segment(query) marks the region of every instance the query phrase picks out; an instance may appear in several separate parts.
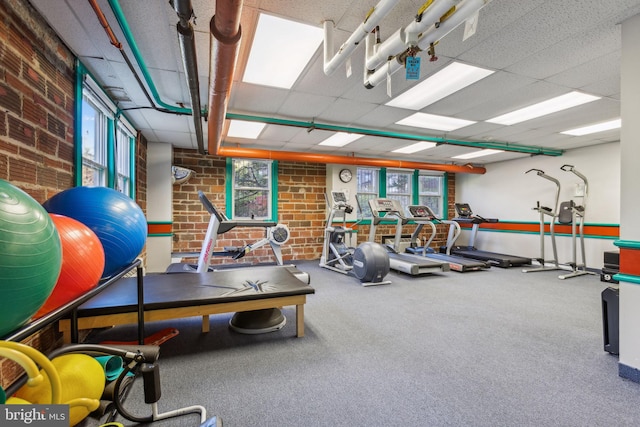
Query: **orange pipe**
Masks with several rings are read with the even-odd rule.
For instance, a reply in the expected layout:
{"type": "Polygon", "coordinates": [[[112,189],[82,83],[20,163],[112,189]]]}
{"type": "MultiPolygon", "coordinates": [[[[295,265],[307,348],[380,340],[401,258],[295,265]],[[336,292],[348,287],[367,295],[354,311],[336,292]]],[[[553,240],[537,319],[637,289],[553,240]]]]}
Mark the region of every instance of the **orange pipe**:
{"type": "Polygon", "coordinates": [[[104,14],[97,3],[97,0],[88,0],[93,9],[98,19],[105,30],[109,38],[112,45],[121,50],[122,50],[122,46],[115,35],[108,22],[104,14]]]}
{"type": "Polygon", "coordinates": [[[326,164],[327,163],[344,164],[358,166],[366,166],[399,168],[429,170],[456,173],[484,174],[487,170],[483,167],[479,167],[470,165],[459,165],[428,163],[386,159],[381,159],[357,157],[332,155],[306,152],[302,153],[286,151],[276,151],[235,147],[219,147],[217,154],[221,156],[263,159],[286,161],[295,161],[326,164]]]}
{"type": "Polygon", "coordinates": [[[234,74],[241,34],[240,20],[243,0],[216,1],[216,12],[210,22],[211,46],[209,97],[208,130],[208,150],[210,154],[219,154],[225,117],[234,74]]]}

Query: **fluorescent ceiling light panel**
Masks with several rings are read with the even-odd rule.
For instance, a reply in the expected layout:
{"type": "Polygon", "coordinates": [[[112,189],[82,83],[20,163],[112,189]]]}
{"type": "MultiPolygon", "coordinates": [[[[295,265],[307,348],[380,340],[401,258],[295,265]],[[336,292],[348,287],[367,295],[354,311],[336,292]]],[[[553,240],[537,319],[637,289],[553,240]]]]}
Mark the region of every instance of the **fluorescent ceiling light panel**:
{"type": "Polygon", "coordinates": [[[481,150],[465,154],[456,156],[451,157],[453,158],[460,159],[470,159],[489,155],[496,154],[504,152],[503,150],[491,149],[484,149],[482,150],[481,150]]]}
{"type": "Polygon", "coordinates": [[[410,154],[432,148],[436,146],[435,142],[422,141],[417,143],[396,149],[396,150],[391,151],[395,153],[410,154]]]}
{"type": "Polygon", "coordinates": [[[428,129],[444,131],[451,131],[476,123],[475,121],[472,121],[454,118],[418,112],[395,123],[397,124],[407,126],[418,127],[428,129]]]}
{"type": "Polygon", "coordinates": [[[260,134],[266,125],[265,123],[252,122],[237,120],[231,120],[227,133],[227,137],[232,137],[252,139],[257,139],[260,134]]]}
{"type": "Polygon", "coordinates": [[[605,122],[590,125],[561,132],[563,134],[575,136],[581,136],[600,132],[608,130],[617,129],[621,127],[621,119],[616,119],[605,122]]]}
{"type": "Polygon", "coordinates": [[[511,125],[560,111],[600,99],[599,97],[574,91],[569,93],[535,104],[514,111],[488,120],[486,122],[506,125],[511,125]]]}
{"type": "Polygon", "coordinates": [[[322,28],[264,14],[260,14],[253,41],[243,78],[244,82],[280,88],[290,89],[298,78],[322,42],[324,37],[322,28]]]}
{"type": "Polygon", "coordinates": [[[453,62],[444,68],[407,91],[386,103],[387,106],[409,109],[417,111],[490,75],[493,71],[456,62],[453,62]]]}
{"type": "Polygon", "coordinates": [[[339,147],[342,147],[364,136],[363,135],[350,133],[336,133],[336,134],[319,143],[319,145],[339,147]]]}

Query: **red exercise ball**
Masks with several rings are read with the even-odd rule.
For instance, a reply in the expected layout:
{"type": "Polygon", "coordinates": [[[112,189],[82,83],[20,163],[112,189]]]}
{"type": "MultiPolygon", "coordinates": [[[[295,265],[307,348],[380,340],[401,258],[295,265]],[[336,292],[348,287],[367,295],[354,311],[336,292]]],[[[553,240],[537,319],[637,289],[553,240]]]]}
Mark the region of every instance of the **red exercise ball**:
{"type": "Polygon", "coordinates": [[[39,317],[69,302],[97,286],[105,266],[105,257],[102,244],[96,234],[88,227],[75,219],[56,214],[50,214],[54,224],[60,236],[62,249],[62,262],[61,271],[53,291],[34,317],[39,317]]]}

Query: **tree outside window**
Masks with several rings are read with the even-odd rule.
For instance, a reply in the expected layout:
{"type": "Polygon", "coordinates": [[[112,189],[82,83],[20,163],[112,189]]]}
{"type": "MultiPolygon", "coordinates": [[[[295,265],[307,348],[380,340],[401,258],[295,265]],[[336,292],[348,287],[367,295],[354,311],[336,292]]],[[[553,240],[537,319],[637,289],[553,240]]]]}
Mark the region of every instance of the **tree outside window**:
{"type": "Polygon", "coordinates": [[[250,218],[263,219],[272,217],[271,189],[272,187],[272,162],[263,160],[234,159],[232,163],[233,165],[233,218],[250,218]]]}

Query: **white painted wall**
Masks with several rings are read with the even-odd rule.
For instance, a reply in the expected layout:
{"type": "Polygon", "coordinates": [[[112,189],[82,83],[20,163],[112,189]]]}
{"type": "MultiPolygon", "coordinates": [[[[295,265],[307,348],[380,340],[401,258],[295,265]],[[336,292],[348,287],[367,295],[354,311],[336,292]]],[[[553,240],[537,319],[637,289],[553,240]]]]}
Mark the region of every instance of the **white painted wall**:
{"type": "MultiPolygon", "coordinates": [[[[461,174],[456,176],[456,202],[469,203],[474,213],[487,218],[497,218],[503,221],[539,221],[539,213],[532,209],[538,200],[544,206],[554,207],[556,186],[551,182],[538,176],[533,172],[525,174],[528,169],[542,169],[546,174],[557,179],[561,183],[560,202],[572,199],[578,204],[583,204],[583,198],[575,196],[576,185],[583,181],[572,173],[563,171],[559,168],[565,164],[570,164],[587,178],[589,183],[585,224],[620,224],[620,142],[615,142],[568,151],[560,157],[537,156],[503,162],[488,164],[484,175],[461,174]]],[[[539,235],[492,232],[484,232],[480,230],[475,245],[480,249],[530,257],[540,257],[539,235]]],[[[602,268],[603,251],[618,250],[610,239],[585,239],[588,267],[602,268]]],[[[571,237],[557,236],[558,258],[561,263],[573,260],[571,237]]],[[[551,244],[548,236],[545,241],[546,258],[551,259],[551,244]]],[[[466,230],[459,240],[462,245],[469,239],[466,230]]],[[[578,263],[582,262],[578,248],[578,263]]]]}
{"type": "MultiPolygon", "coordinates": [[[[640,242],[640,221],[638,221],[638,209],[640,209],[640,199],[638,195],[638,182],[640,178],[640,171],[638,167],[638,160],[640,156],[640,146],[637,139],[640,134],[640,99],[638,95],[640,91],[640,47],[638,43],[640,36],[640,14],[623,22],[622,27],[621,94],[621,109],[622,125],[621,134],[622,174],[621,207],[621,239],[640,242]]],[[[639,284],[620,282],[620,363],[640,371],[640,336],[637,329],[640,324],[640,288],[639,284]]]]}
{"type": "MultiPolygon", "coordinates": [[[[172,222],[172,180],[171,176],[172,148],[171,144],[153,143],[148,143],[147,150],[147,221],[152,222],[172,222]]],[[[148,272],[164,272],[171,262],[172,242],[172,236],[149,236],[147,240],[146,252],[147,252],[146,268],[148,272]]]]}
{"type": "MultiPolygon", "coordinates": [[[[357,203],[356,199],[357,189],[357,176],[356,178],[357,167],[352,165],[327,164],[326,175],[326,189],[329,202],[331,202],[331,191],[342,191],[346,193],[348,202],[353,208],[353,212],[346,216],[347,221],[357,221],[357,203]],[[347,183],[342,182],[339,178],[339,172],[343,169],[349,169],[352,173],[353,179],[347,183]]],[[[329,211],[329,207],[327,207],[327,215],[329,211]]]]}

